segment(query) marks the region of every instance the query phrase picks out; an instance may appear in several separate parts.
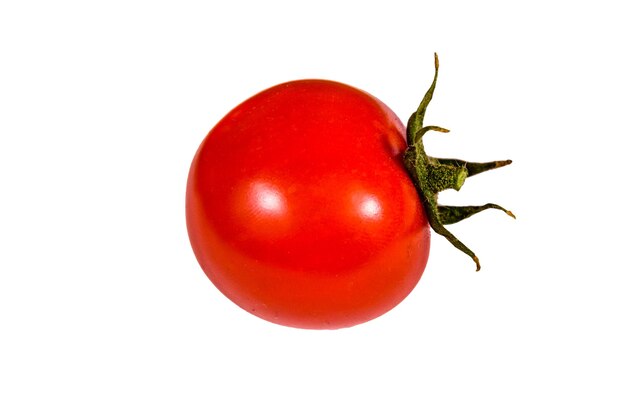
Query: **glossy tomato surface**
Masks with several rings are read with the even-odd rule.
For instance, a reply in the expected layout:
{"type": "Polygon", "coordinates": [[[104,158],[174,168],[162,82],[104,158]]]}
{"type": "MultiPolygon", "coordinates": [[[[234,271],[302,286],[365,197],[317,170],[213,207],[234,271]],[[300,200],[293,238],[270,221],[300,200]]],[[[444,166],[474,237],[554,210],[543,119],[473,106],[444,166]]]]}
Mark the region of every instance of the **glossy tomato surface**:
{"type": "Polygon", "coordinates": [[[198,150],[192,163],[187,184],[186,209],[187,223],[191,244],[202,269],[220,291],[242,308],[263,319],[287,326],[316,329],[328,329],[352,326],[372,319],[392,309],[410,293],[420,278],[427,262],[430,243],[429,225],[415,188],[402,164],[402,153],[406,148],[405,127],[386,105],[367,93],[343,84],[322,80],[300,80],[272,87],[243,102],[222,119],[209,133],[198,150]]]}

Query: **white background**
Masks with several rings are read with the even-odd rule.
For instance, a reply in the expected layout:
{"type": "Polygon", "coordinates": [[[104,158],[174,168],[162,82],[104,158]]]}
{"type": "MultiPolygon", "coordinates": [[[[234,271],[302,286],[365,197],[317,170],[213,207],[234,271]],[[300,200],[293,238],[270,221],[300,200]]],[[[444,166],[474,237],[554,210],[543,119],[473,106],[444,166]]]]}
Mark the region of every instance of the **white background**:
{"type": "Polygon", "coordinates": [[[626,277],[624,272],[623,165],[626,32],[618,2],[381,2],[310,1],[138,2],[5,1],[0,11],[0,416],[21,416],[617,416],[626,416],[626,277]],[[442,60],[439,85],[425,122],[451,128],[449,135],[433,133],[425,142],[431,154],[475,160],[514,159],[514,165],[468,180],[462,191],[441,195],[445,203],[500,203],[519,215],[515,222],[499,212],[483,213],[451,229],[480,255],[484,270],[475,274],[472,262],[435,234],[428,268],[414,292],[392,312],[367,324],[340,331],[303,331],[269,324],[242,311],[223,297],[202,273],[189,246],[184,221],[185,180],[192,156],[206,133],[231,108],[254,93],[280,82],[305,77],[330,78],[359,87],[381,98],[406,121],[431,81],[435,50],[442,60]]]}

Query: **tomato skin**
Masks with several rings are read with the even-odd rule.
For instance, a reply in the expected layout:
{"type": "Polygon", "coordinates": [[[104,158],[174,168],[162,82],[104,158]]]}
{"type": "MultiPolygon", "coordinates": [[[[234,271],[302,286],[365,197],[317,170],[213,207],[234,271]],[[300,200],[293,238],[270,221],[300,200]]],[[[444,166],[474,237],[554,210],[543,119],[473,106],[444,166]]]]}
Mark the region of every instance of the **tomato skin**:
{"type": "Polygon", "coordinates": [[[410,293],[420,279],[427,262],[430,243],[429,225],[415,188],[402,163],[402,154],[406,148],[405,127],[386,105],[367,93],[343,84],[322,80],[301,80],[278,85],[256,95],[236,107],[211,130],[196,153],[189,174],[186,199],[187,226],[192,247],[203,270],[220,291],[242,308],[259,317],[281,325],[313,329],[332,329],[352,326],[372,319],[392,309],[410,293]]]}

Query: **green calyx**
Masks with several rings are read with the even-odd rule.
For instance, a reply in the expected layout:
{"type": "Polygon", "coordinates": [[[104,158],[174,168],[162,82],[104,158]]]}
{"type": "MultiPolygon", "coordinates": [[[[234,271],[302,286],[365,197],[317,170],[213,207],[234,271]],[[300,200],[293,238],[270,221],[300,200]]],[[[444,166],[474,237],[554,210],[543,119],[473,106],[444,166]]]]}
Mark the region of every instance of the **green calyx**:
{"type": "Polygon", "coordinates": [[[423,137],[427,132],[432,131],[447,133],[449,130],[436,126],[422,126],[427,106],[431,101],[437,80],[439,63],[437,54],[435,54],[435,73],[433,81],[417,109],[411,116],[407,124],[407,138],[408,148],[403,156],[404,164],[410,175],[417,189],[427,214],[430,225],[435,232],[443,236],[458,249],[472,258],[476,265],[477,272],[481,269],[478,257],[473,252],[446,229],[445,225],[456,223],[484,210],[492,208],[500,210],[514,218],[513,213],[496,204],[491,203],[480,206],[446,206],[438,204],[438,193],[447,189],[460,190],[466,178],[483,172],[508,165],[513,161],[508,160],[479,163],[453,159],[436,158],[428,156],[424,150],[423,137]]]}

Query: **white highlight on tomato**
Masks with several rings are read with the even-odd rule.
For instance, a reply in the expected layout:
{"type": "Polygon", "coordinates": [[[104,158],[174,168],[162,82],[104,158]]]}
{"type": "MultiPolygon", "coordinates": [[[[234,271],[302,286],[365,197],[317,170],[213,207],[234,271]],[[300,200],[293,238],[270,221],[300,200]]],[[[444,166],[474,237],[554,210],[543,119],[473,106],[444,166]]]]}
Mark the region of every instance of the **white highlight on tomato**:
{"type": "Polygon", "coordinates": [[[380,216],[382,212],[382,208],[379,201],[373,196],[368,195],[363,198],[360,203],[359,209],[362,216],[372,219],[376,219],[380,216]]]}
{"type": "Polygon", "coordinates": [[[273,187],[265,183],[257,182],[252,185],[252,195],[259,208],[268,213],[282,214],[285,210],[285,203],[284,198],[280,192],[273,187]]]}

